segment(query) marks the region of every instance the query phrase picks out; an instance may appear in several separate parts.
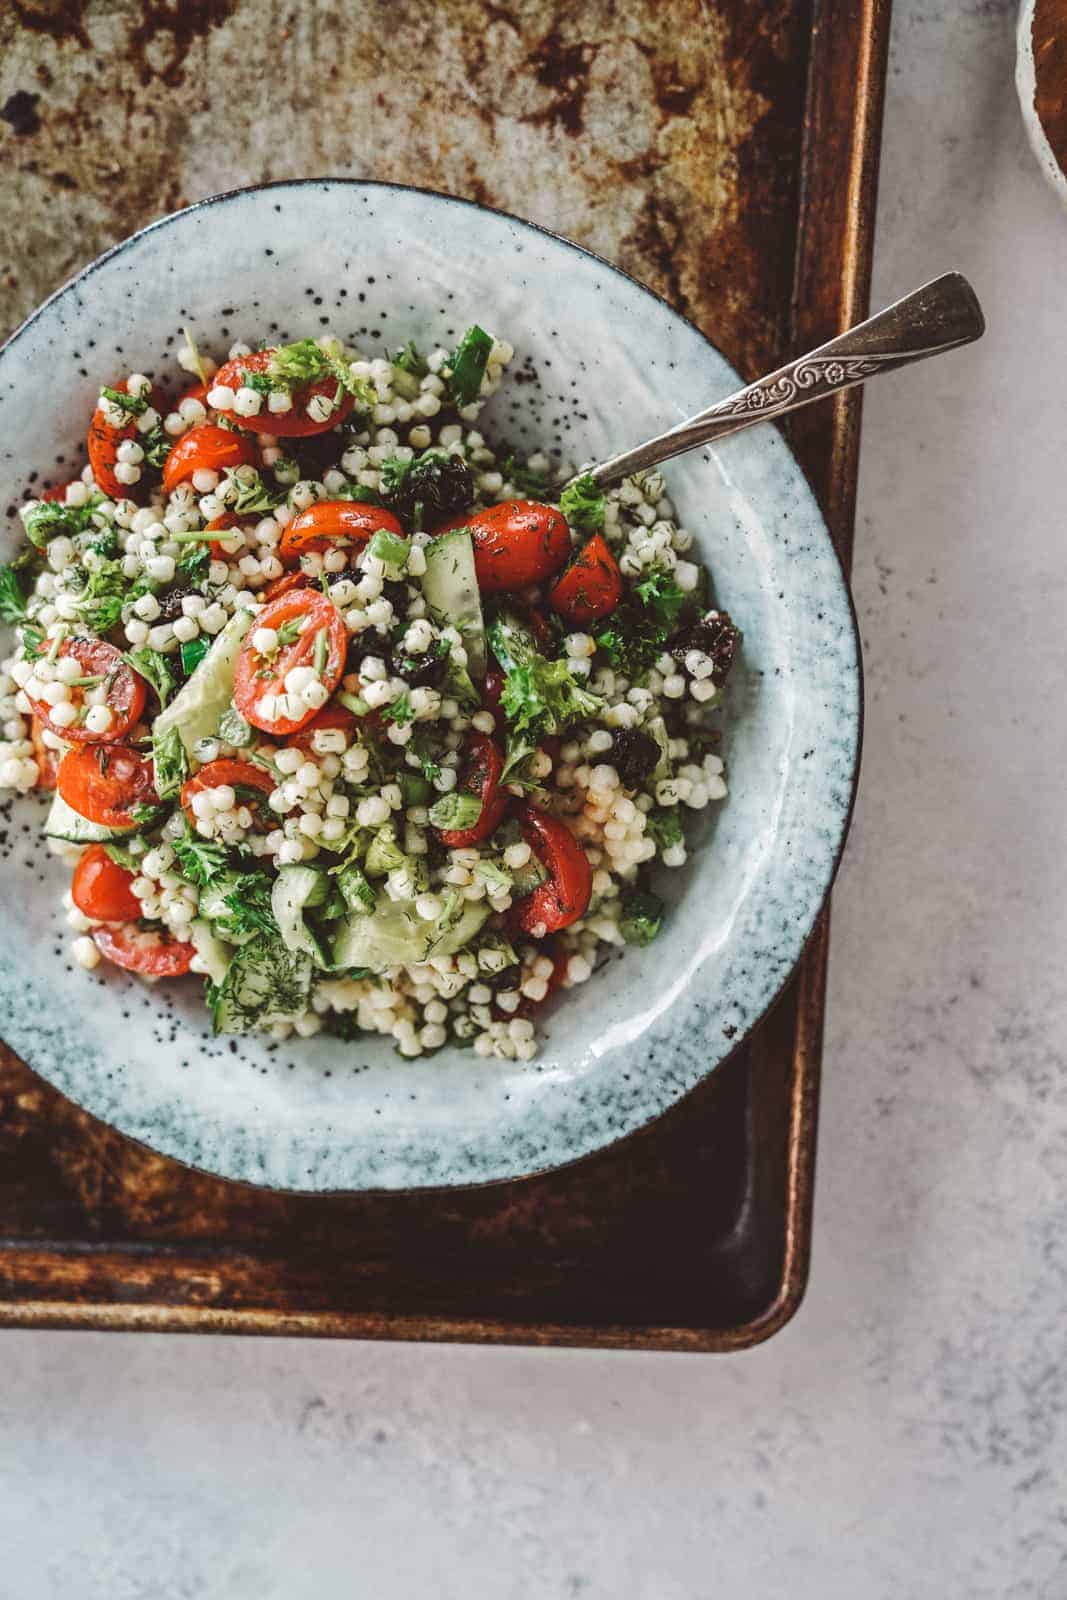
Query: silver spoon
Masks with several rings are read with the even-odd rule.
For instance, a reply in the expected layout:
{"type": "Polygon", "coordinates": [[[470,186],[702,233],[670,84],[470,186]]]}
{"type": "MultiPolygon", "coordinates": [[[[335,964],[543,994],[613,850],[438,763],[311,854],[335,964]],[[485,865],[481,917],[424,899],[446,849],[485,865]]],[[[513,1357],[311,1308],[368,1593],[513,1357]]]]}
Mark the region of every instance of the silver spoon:
{"type": "Polygon", "coordinates": [[[973,288],[961,274],[947,272],[835,338],[730,395],[704,411],[640,445],[589,469],[597,485],[603,486],[766,419],[783,415],[883,373],[975,341],[984,333],[985,321],[973,288]]]}

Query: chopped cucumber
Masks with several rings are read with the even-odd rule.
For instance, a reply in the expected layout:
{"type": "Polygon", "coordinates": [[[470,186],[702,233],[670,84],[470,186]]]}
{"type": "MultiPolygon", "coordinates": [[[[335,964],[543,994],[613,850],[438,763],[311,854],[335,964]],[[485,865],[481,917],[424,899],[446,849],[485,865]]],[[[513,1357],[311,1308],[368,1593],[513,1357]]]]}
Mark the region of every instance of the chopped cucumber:
{"type": "Polygon", "coordinates": [[[124,828],[100,825],[83,817],[73,809],[56,793],[44,825],[44,836],[74,843],[90,844],[122,839],[137,832],[137,824],[124,828]]]}
{"type": "Polygon", "coordinates": [[[333,965],[339,968],[364,968],[377,974],[398,966],[423,963],[431,957],[454,954],[467,945],[486,921],[491,909],[486,901],[466,902],[459,919],[444,929],[437,923],[419,918],[412,903],[393,903],[382,900],[371,915],[354,915],[341,928],[333,945],[333,965]]]}
{"type": "Polygon", "coordinates": [[[487,666],[486,640],[474,559],[473,545],[469,529],[458,528],[430,541],[425,548],[426,570],[422,580],[423,593],[436,621],[443,625],[451,624],[459,629],[467,654],[470,673],[476,680],[484,677],[487,666]]]}
{"type": "Polygon", "coordinates": [[[211,981],[222,985],[235,949],[218,938],[208,921],[198,917],[189,925],[189,938],[211,981]]]}
{"type": "Polygon", "coordinates": [[[231,705],[236,660],[242,643],[252,623],[252,614],[241,608],[232,617],[215,639],[209,651],[183,687],[156,719],[153,728],[153,739],[163,739],[172,729],[177,729],[187,753],[193,757],[196,741],[217,736],[220,721],[231,705]]]}
{"type": "Polygon", "coordinates": [[[328,954],[316,934],[308,925],[304,916],[305,910],[326,900],[328,886],[325,873],[321,869],[302,865],[291,865],[280,868],[272,893],[271,908],[286,948],[292,952],[306,954],[319,968],[330,966],[328,954]]]}

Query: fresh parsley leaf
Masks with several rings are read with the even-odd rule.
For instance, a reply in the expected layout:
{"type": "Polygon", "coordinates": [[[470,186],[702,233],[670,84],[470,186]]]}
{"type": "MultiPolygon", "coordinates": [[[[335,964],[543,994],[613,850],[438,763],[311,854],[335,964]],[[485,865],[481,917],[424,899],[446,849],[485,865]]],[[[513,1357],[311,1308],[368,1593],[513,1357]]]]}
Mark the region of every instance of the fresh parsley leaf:
{"type": "Polygon", "coordinates": [[[365,411],[371,410],[376,402],[376,394],[372,386],[362,379],[354,377],[346,363],[328,354],[312,339],[308,338],[276,349],[272,352],[267,371],[275,387],[290,390],[330,378],[335,380],[341,390],[353,395],[358,406],[365,411]]]}
{"type": "Polygon", "coordinates": [[[623,897],[619,919],[619,929],[626,943],[642,947],[649,945],[657,936],[662,925],[664,906],[662,901],[650,892],[638,889],[630,891],[623,897]]]}
{"type": "Polygon", "coordinates": [[[675,810],[666,808],[656,808],[647,814],[646,833],[662,851],[685,842],[681,822],[675,810]]]}
{"type": "Polygon", "coordinates": [[[225,897],[225,902],[231,913],[227,921],[237,935],[255,933],[276,935],[278,930],[271,906],[273,882],[266,872],[248,872],[241,874],[233,889],[225,897]]]}
{"type": "Polygon", "coordinates": [[[185,580],[196,587],[208,581],[211,558],[211,550],[209,544],[197,541],[186,544],[178,561],[177,568],[185,580]]]}
{"type": "Polygon", "coordinates": [[[89,543],[88,549],[105,560],[115,560],[119,554],[119,542],[117,533],[114,528],[107,528],[89,543]]]}
{"type": "Polygon", "coordinates": [[[686,602],[686,596],[677,583],[672,572],[652,569],[633,588],[644,606],[654,614],[658,621],[662,623],[668,634],[674,629],[679,614],[686,602]]]}
{"type": "Polygon", "coordinates": [[[17,572],[11,565],[0,568],[0,619],[10,624],[24,621],[26,616],[26,597],[17,572]]]}
{"type": "Polygon", "coordinates": [[[626,603],[616,609],[594,635],[597,646],[605,652],[614,668],[622,673],[633,683],[641,681],[664,648],[668,631],[662,622],[643,606],[626,603]]]}
{"type": "Polygon", "coordinates": [[[420,378],[426,375],[429,369],[424,359],[413,342],[409,342],[396,352],[392,359],[393,365],[403,371],[420,378]]]}
{"type": "Polygon", "coordinates": [[[92,516],[103,497],[95,494],[82,506],[72,506],[52,501],[29,501],[18,509],[27,537],[37,550],[43,550],[51,539],[60,535],[76,539],[92,525],[92,516]]]}
{"type": "Polygon", "coordinates": [[[22,648],[23,658],[33,661],[40,653],[45,643],[45,635],[43,630],[31,624],[27,621],[23,621],[18,626],[18,633],[22,648]]]}
{"type": "Polygon", "coordinates": [[[473,827],[479,820],[482,810],[482,801],[477,795],[453,791],[440,797],[429,809],[429,822],[436,828],[450,830],[463,830],[473,827]]]}
{"type": "Polygon", "coordinates": [[[159,821],[163,815],[164,808],[162,807],[142,802],[137,802],[130,809],[130,815],[135,823],[142,829],[147,829],[159,821]]]}
{"type": "Polygon", "coordinates": [[[176,441],[167,434],[160,424],[145,434],[141,435],[139,441],[144,452],[146,462],[151,466],[158,469],[163,467],[176,441]]]}
{"type": "Polygon", "coordinates": [[[123,390],[102,386],[100,390],[100,396],[106,399],[130,417],[143,415],[148,408],[148,399],[141,395],[132,395],[123,390]]]}
{"type": "Polygon", "coordinates": [[[436,757],[439,753],[432,748],[429,735],[416,730],[406,749],[415,755],[424,778],[431,784],[439,777],[441,769],[436,757]]]}
{"type": "Polygon", "coordinates": [[[161,708],[166,706],[177,685],[168,657],[148,647],[144,647],[125,653],[123,658],[129,666],[149,683],[159,699],[161,708]]]}
{"type": "Polygon", "coordinates": [[[187,824],[185,835],[173,841],[175,856],[182,875],[191,883],[199,887],[206,887],[223,872],[227,870],[227,849],[220,843],[201,838],[187,824]]]}
{"type": "Polygon", "coordinates": [[[539,656],[526,665],[517,666],[506,675],[500,703],[513,730],[540,735],[558,733],[575,722],[595,717],[603,708],[603,700],[588,690],[573,677],[565,660],[549,661],[539,656]]]}
{"type": "Polygon", "coordinates": [[[241,368],[241,380],[242,386],[246,387],[263,396],[268,396],[276,387],[269,374],[265,372],[241,368]]]}
{"type": "Polygon", "coordinates": [[[184,782],[189,773],[189,761],[179,730],[176,726],[161,736],[153,730],[152,749],[156,791],[161,799],[168,799],[179,793],[184,782]]]}
{"type": "Polygon", "coordinates": [[[479,395],[493,341],[483,329],[475,325],[464,334],[450,362],[451,374],[448,380],[448,388],[452,399],[457,406],[462,407],[472,403],[479,395]]]}
{"type": "Polygon", "coordinates": [[[409,694],[405,691],[393,701],[381,708],[380,715],[383,721],[404,725],[414,721],[415,713],[411,703],[409,694]]]}
{"type": "Polygon", "coordinates": [[[605,518],[605,497],[589,474],[584,474],[572,480],[565,488],[560,498],[560,508],[568,523],[572,528],[590,535],[603,530],[605,518]]]}
{"type": "Polygon", "coordinates": [[[263,481],[259,472],[248,464],[237,467],[224,469],[228,483],[216,491],[225,504],[238,516],[272,511],[286,499],[286,491],[272,491],[263,481]]]}

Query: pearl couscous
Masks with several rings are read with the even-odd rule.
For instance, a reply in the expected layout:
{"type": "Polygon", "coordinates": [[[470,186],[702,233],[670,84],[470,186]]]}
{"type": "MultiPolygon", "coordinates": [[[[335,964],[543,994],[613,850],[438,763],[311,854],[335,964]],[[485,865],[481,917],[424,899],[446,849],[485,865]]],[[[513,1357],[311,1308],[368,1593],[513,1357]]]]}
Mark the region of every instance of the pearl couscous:
{"type": "Polygon", "coordinates": [[[218,366],[187,338],[178,361],[191,378],[182,394],[135,372],[102,390],[88,430],[88,464],[77,480],[21,505],[27,547],[0,575],[0,615],[14,627],[15,645],[0,667],[0,787],[54,792],[44,830],[51,849],[74,867],[67,912],[73,959],[89,970],[106,961],[150,979],[201,974],[217,1032],[385,1034],[410,1058],[458,1042],[487,1057],[528,1059],[536,1053],[535,1014],[554,991],[588,981],[602,946],[649,943],[665,915],[648,871],[686,862],[685,819],[727,793],[712,717],[740,638],[729,617],[715,609],[659,472],[641,473],[604,495],[582,475],[558,492],[563,469],[540,452],[522,460],[478,431],[479,410],[502,382],[513,348],[473,327],[456,348],[373,359],[328,337],[260,351],[239,343],[218,366]]]}

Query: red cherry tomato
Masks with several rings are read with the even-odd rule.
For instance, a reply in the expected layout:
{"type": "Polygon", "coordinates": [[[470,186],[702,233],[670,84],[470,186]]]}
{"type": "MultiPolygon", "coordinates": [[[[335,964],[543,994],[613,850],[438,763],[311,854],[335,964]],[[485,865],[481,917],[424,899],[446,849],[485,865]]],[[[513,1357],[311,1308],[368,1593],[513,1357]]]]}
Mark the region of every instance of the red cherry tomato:
{"type": "Polygon", "coordinates": [[[93,930],[92,939],[103,957],[124,970],[151,977],[173,977],[187,974],[196,952],[192,944],[176,940],[168,934],[141,929],[131,922],[112,927],[103,927],[93,930]]]}
{"type": "Polygon", "coordinates": [[[65,501],[67,485],[45,488],[38,497],[45,502],[60,503],[65,501]]]}
{"type": "Polygon", "coordinates": [[[249,723],[276,736],[294,733],[305,726],[317,713],[309,706],[300,715],[269,720],[261,710],[266,697],[284,695],[284,679],[292,668],[313,663],[316,636],[326,633],[326,660],[320,676],[327,690],[331,693],[343,675],[349,639],[340,613],[321,591],[308,588],[294,590],[265,605],[256,617],[255,629],[283,630],[287,624],[305,623],[301,632],[269,658],[261,656],[254,647],[251,635],[244,641],[235,666],[234,703],[249,723]]]}
{"type": "Polygon", "coordinates": [[[141,905],[130,889],[135,875],[112,860],[103,845],[92,845],[84,852],[73,874],[71,894],[74,905],[87,917],[103,922],[125,922],[138,920],[142,914],[141,905]]]}
{"type": "Polygon", "coordinates": [[[213,385],[213,380],[206,382],[199,382],[182,393],[176,402],[175,409],[178,409],[183,402],[194,399],[206,406],[206,400],[207,394],[213,385]]]}
{"type": "MultiPolygon", "coordinates": [[[[313,396],[323,396],[334,402],[339,387],[338,380],[330,376],[292,391],[292,408],[286,413],[271,412],[265,402],[260,412],[254,416],[240,418],[241,428],[282,437],[310,436],[334,428],[348,416],[354,404],[354,396],[343,390],[326,422],[315,422],[307,413],[307,405],[313,396]]],[[[212,384],[231,387],[235,392],[244,385],[243,372],[262,373],[268,369],[273,350],[262,350],[227,361],[216,374],[212,384]]]]}
{"type": "Polygon", "coordinates": [[[529,499],[504,502],[450,520],[434,531],[435,537],[460,526],[469,528],[473,542],[477,580],[481,590],[487,593],[515,591],[541,581],[559,569],[570,556],[572,547],[568,525],[562,514],[554,508],[529,499]]]}
{"type": "MultiPolygon", "coordinates": [[[[265,769],[252,762],[235,759],[221,758],[206,764],[183,784],[180,799],[182,808],[195,828],[196,818],[192,805],[193,796],[207,789],[227,785],[235,788],[255,789],[264,798],[275,790],[276,782],[265,769]]],[[[269,831],[273,825],[272,815],[266,806],[257,801],[255,820],[257,831],[269,831]]],[[[238,804],[243,803],[239,795],[238,804]]]]}
{"type": "Polygon", "coordinates": [[[356,716],[345,707],[335,704],[329,704],[321,710],[288,741],[289,745],[315,755],[313,740],[315,733],[324,730],[341,729],[349,739],[358,722],[356,716]]]}
{"type": "Polygon", "coordinates": [[[131,747],[117,744],[102,744],[94,746],[84,745],[69,751],[60,762],[57,774],[58,794],[77,814],[94,823],[111,828],[125,828],[137,825],[131,810],[137,805],[158,805],[151,762],[131,747]]]}
{"type": "Polygon", "coordinates": [[[31,720],[30,737],[33,747],[33,753],[38,769],[37,789],[51,791],[56,788],[56,777],[61,757],[61,753],[44,742],[43,735],[44,726],[38,717],[34,716],[31,720]]]}
{"type": "Polygon", "coordinates": [[[307,574],[300,570],[286,574],[270,583],[263,592],[265,601],[271,601],[298,588],[308,587],[310,581],[307,574]]]}
{"type": "Polygon", "coordinates": [[[549,601],[555,611],[573,625],[582,627],[613,612],[622,598],[623,586],[619,568],[603,536],[597,532],[564,571],[549,593],[549,601]]]}
{"type": "Polygon", "coordinates": [[[562,985],[570,957],[568,953],[561,949],[557,940],[551,934],[539,943],[539,953],[550,958],[553,963],[552,971],[547,980],[547,991],[541,1000],[533,1000],[523,994],[516,1009],[509,1013],[500,1008],[494,998],[492,1005],[494,1019],[506,1022],[517,1016],[529,1019],[536,1015],[539,1007],[545,1004],[562,985]]]}
{"type": "Polygon", "coordinates": [[[482,809],[477,821],[468,828],[436,830],[442,843],[450,848],[468,847],[486,840],[501,822],[510,802],[510,795],[500,787],[503,758],[496,744],[484,734],[472,733],[468,737],[467,760],[457,787],[457,793],[477,795],[481,799],[482,809]]]}
{"type": "Polygon", "coordinates": [[[343,545],[362,548],[379,529],[405,537],[401,524],[395,516],[387,510],[371,507],[360,501],[319,501],[297,515],[285,527],[278,552],[284,565],[294,566],[302,554],[320,552],[343,545]]]}
{"type": "Polygon", "coordinates": [[[524,838],[549,875],[546,881],[512,908],[512,917],[516,926],[528,934],[541,925],[550,933],[565,928],[583,916],[591,899],[592,873],[588,860],[581,846],[564,823],[539,808],[523,804],[518,813],[524,838]]]}
{"type": "MultiPolygon", "coordinates": [[[[107,686],[106,703],[112,714],[110,727],[103,734],[93,733],[77,722],[65,727],[56,726],[51,719],[48,702],[31,698],[31,706],[45,727],[70,743],[102,743],[121,739],[138,720],[144,708],[146,696],[146,682],[125,663],[119,651],[105,642],[89,637],[75,637],[62,642],[56,659],[71,657],[78,662],[82,676],[101,679],[107,686]]],[[[70,701],[78,708],[83,704],[88,686],[71,686],[70,701]]]]}
{"type": "Polygon", "coordinates": [[[212,423],[204,423],[193,428],[178,440],[167,456],[163,471],[163,490],[168,495],[180,484],[191,478],[197,470],[206,469],[221,473],[225,468],[258,464],[259,452],[253,441],[240,434],[212,423]]]}
{"type": "MultiPolygon", "coordinates": [[[[122,484],[115,475],[114,468],[118,458],[118,446],[125,441],[135,439],[137,434],[136,424],[132,419],[117,429],[107,421],[98,406],[93,412],[87,435],[87,451],[95,482],[102,493],[115,500],[129,497],[132,486],[122,484]]],[[[124,380],[115,385],[117,391],[126,392],[126,384],[124,380]]]]}

